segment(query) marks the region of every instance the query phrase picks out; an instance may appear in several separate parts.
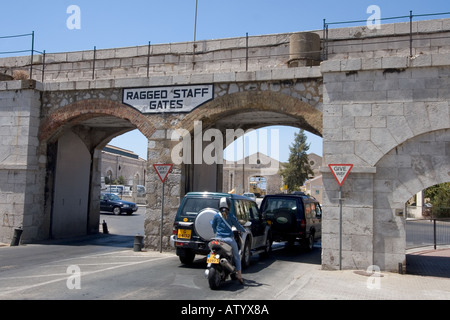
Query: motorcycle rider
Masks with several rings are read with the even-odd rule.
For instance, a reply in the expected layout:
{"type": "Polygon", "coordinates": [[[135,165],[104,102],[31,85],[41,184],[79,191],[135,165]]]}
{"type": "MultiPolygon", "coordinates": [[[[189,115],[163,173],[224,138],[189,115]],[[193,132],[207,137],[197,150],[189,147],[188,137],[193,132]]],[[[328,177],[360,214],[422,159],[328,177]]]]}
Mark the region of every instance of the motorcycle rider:
{"type": "Polygon", "coordinates": [[[230,210],[229,199],[225,197],[221,197],[219,204],[219,209],[220,213],[217,213],[214,217],[212,222],[212,226],[213,230],[216,235],[216,238],[220,239],[232,247],[232,251],[236,272],[236,277],[241,284],[244,283],[242,278],[241,267],[241,261],[238,246],[234,238],[233,230],[231,230],[231,226],[235,226],[240,232],[247,232],[243,227],[238,221],[236,217],[230,210]]]}

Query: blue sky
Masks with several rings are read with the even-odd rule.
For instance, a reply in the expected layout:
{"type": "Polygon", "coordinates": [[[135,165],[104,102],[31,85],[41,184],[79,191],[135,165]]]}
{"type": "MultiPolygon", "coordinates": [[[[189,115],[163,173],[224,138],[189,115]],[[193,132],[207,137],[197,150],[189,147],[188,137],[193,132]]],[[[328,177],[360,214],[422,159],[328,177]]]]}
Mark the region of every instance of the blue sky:
{"type": "MultiPolygon", "coordinates": [[[[40,51],[55,52],[90,50],[95,46],[100,49],[141,45],[146,45],[150,40],[153,44],[192,41],[194,36],[194,24],[195,0],[130,0],[126,1],[80,0],[43,0],[37,1],[24,0],[0,1],[0,36],[31,33],[35,31],[35,49],[40,51]],[[71,14],[66,13],[69,5],[77,5],[80,9],[81,28],[70,30],[66,23],[71,14]]],[[[235,37],[248,35],[259,35],[322,29],[324,18],[329,22],[357,20],[364,20],[368,18],[367,8],[371,5],[379,6],[382,18],[408,15],[410,10],[415,14],[450,12],[449,0],[431,0],[427,1],[407,0],[359,0],[341,1],[331,0],[313,1],[291,0],[198,0],[197,40],[202,40],[235,37]]],[[[132,150],[146,158],[146,140],[138,133],[132,133],[131,136],[114,139],[112,143],[120,147],[132,150]]],[[[289,156],[288,146],[292,143],[293,135],[299,129],[289,128],[280,128],[280,159],[285,162],[289,156]]],[[[18,39],[0,39],[0,52],[16,50],[27,50],[31,47],[28,37],[18,39]]],[[[322,155],[322,143],[319,137],[308,135],[308,140],[311,144],[310,151],[322,155]]]]}

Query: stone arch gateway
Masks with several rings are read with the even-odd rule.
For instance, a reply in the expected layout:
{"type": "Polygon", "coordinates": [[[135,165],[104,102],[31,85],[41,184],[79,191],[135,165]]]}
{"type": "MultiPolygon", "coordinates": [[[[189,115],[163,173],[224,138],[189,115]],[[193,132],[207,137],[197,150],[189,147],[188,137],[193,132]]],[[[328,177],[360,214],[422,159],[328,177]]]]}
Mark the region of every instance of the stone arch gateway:
{"type": "MultiPolygon", "coordinates": [[[[322,39],[327,59],[305,67],[292,60],[291,33],[241,38],[210,40],[195,43],[196,50],[192,53],[193,43],[153,45],[149,53],[148,46],[98,50],[95,62],[93,51],[48,54],[43,83],[35,80],[0,81],[0,133],[2,140],[0,147],[0,241],[9,243],[16,227],[23,227],[22,241],[27,242],[48,238],[51,230],[55,177],[58,153],[58,140],[85,148],[79,155],[89,176],[79,183],[83,189],[88,178],[89,212],[95,211],[97,186],[96,148],[112,136],[137,128],[148,138],[147,201],[145,231],[145,245],[150,248],[158,248],[161,184],[151,165],[158,163],[171,163],[171,149],[178,143],[169,139],[176,127],[191,132],[195,121],[202,121],[204,129],[215,128],[222,131],[231,123],[237,128],[256,128],[264,123],[282,123],[303,128],[323,137],[323,177],[324,189],[323,206],[322,267],[330,269],[338,269],[339,241],[338,187],[327,165],[333,163],[350,163],[354,166],[343,187],[343,269],[364,269],[376,263],[382,270],[397,271],[405,256],[403,238],[405,217],[401,215],[400,200],[420,187],[447,180],[449,159],[448,130],[450,126],[450,70],[449,19],[383,25],[381,29],[369,30],[363,26],[329,30],[327,39],[322,39]],[[202,104],[189,113],[180,112],[147,114],[125,104],[123,98],[124,91],[142,88],[152,90],[181,86],[187,87],[205,84],[214,88],[214,99],[202,104]],[[389,170],[395,172],[393,180],[386,179],[389,170]],[[427,150],[441,157],[426,155],[427,150]]],[[[169,176],[166,183],[165,223],[163,229],[165,248],[172,230],[171,221],[182,196],[189,188],[187,169],[178,164],[169,176]]],[[[0,59],[0,65],[4,73],[27,68],[29,57],[0,59]]],[[[95,216],[88,215],[86,230],[95,231],[98,226],[95,216]]],[[[217,168],[210,167],[208,172],[217,172],[217,168]]],[[[312,33],[322,36],[322,30],[312,33]]]]}
{"type": "MultiPolygon", "coordinates": [[[[213,100],[206,103],[187,114],[156,115],[160,120],[156,122],[160,125],[148,142],[151,146],[149,163],[172,163],[173,148],[181,142],[171,139],[173,132],[180,129],[184,132],[189,134],[189,141],[195,144],[196,124],[200,123],[201,133],[213,128],[223,137],[222,144],[218,149],[224,149],[227,143],[226,130],[244,129],[255,129],[263,126],[274,125],[290,125],[310,131],[321,136],[322,124],[321,100],[319,96],[321,81],[309,80],[290,81],[223,83],[215,84],[215,96],[213,100]],[[307,96],[306,91],[315,92],[315,96],[307,96]]],[[[175,215],[181,196],[190,191],[222,191],[222,162],[209,165],[203,163],[195,163],[193,151],[190,159],[185,160],[183,164],[175,165],[172,173],[166,182],[165,199],[169,199],[165,205],[164,219],[169,222],[164,225],[163,248],[170,249],[169,240],[175,215]]],[[[149,181],[150,194],[148,200],[151,207],[147,216],[145,229],[147,236],[145,240],[148,247],[158,248],[159,242],[161,185],[156,174],[150,168],[149,181]]],[[[200,146],[199,150],[202,156],[205,148],[210,142],[200,137],[200,146]]],[[[191,148],[195,151],[195,146],[191,148]]]]}

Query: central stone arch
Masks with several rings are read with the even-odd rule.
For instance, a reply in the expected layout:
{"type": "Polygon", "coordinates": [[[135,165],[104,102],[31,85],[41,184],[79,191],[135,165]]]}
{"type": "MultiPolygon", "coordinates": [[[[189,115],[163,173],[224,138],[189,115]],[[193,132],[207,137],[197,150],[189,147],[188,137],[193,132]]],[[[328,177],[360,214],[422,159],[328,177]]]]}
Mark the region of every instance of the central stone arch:
{"type": "MultiPolygon", "coordinates": [[[[317,135],[322,136],[323,126],[323,119],[322,112],[308,103],[289,95],[278,92],[266,91],[245,91],[225,95],[217,98],[196,109],[179,122],[176,128],[185,129],[192,132],[195,121],[202,121],[204,128],[210,127],[222,119],[234,114],[248,112],[272,112],[286,116],[295,119],[296,126],[317,135]]],[[[268,125],[264,123],[260,124],[256,123],[255,128],[268,125]]],[[[283,123],[273,123],[277,125],[283,123]]],[[[233,123],[229,125],[233,128],[233,123]]]]}
{"type": "MultiPolygon", "coordinates": [[[[150,140],[149,145],[154,145],[149,160],[149,165],[157,163],[168,163],[171,159],[172,150],[181,141],[170,141],[172,132],[179,129],[190,133],[192,138],[196,122],[201,121],[203,131],[210,129],[219,129],[222,133],[227,129],[257,129],[261,127],[273,125],[288,125],[303,129],[322,137],[322,116],[320,98],[315,99],[316,104],[314,107],[312,101],[298,94],[288,94],[281,91],[259,90],[242,90],[242,91],[220,95],[216,94],[215,98],[185,115],[171,116],[159,116],[161,126],[165,123],[165,128],[161,127],[150,140]],[[263,118],[253,118],[257,115],[263,118]]],[[[176,164],[165,183],[165,203],[163,216],[164,222],[162,233],[162,248],[166,249],[170,248],[169,240],[176,211],[183,195],[190,191],[222,191],[221,165],[191,164],[176,164]],[[194,184],[195,179],[213,179],[209,182],[194,184]]],[[[156,249],[160,246],[161,198],[161,184],[154,170],[149,170],[149,179],[151,187],[149,198],[149,208],[145,224],[145,246],[156,249]]]]}

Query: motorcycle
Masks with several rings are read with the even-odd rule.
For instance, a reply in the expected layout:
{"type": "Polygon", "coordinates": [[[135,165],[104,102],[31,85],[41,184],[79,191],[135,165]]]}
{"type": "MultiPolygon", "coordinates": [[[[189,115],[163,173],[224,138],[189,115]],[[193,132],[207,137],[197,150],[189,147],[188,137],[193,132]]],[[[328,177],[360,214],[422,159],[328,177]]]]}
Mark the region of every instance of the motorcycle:
{"type": "MultiPolygon", "coordinates": [[[[221,239],[213,238],[208,245],[210,252],[207,257],[207,268],[205,271],[205,276],[208,280],[209,285],[212,290],[218,289],[221,283],[226,281],[229,275],[233,281],[236,279],[236,272],[232,252],[232,247],[221,239]]],[[[237,230],[233,230],[234,237],[238,245],[241,259],[244,250],[241,250],[243,241],[237,230]]]]}

